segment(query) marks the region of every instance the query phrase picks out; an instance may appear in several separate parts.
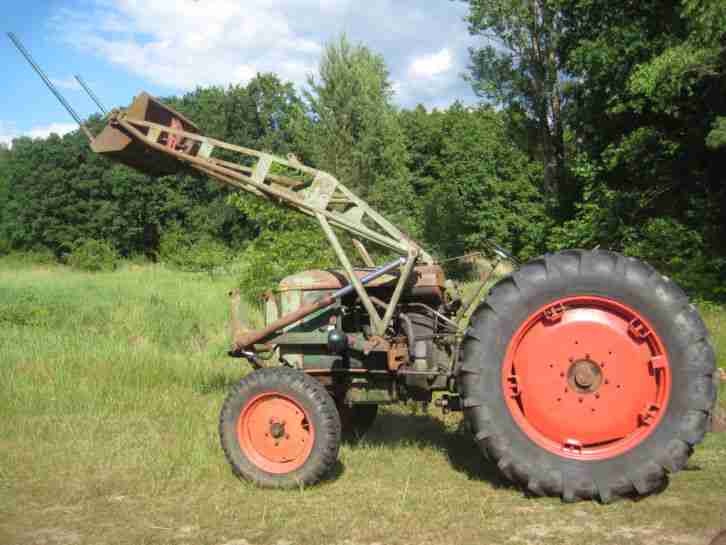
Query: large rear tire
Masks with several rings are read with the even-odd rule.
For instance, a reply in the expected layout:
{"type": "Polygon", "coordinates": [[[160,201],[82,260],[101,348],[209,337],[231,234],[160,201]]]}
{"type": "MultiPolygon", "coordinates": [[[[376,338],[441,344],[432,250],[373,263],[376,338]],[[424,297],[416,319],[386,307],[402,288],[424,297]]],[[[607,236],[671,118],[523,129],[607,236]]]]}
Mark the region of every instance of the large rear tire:
{"type": "Polygon", "coordinates": [[[680,471],[707,430],[716,399],[714,384],[715,358],[706,327],[686,295],[674,283],[640,261],[609,252],[571,250],[535,259],[497,283],[476,313],[472,326],[473,336],[466,342],[459,381],[465,416],[484,455],[495,462],[504,475],[533,494],[559,496],[565,500],[596,499],[606,503],[619,496],[645,495],[665,487],[668,473],[680,471]]]}
{"type": "Polygon", "coordinates": [[[341,438],[341,423],[335,403],[324,387],[316,380],[297,370],[279,367],[256,370],[245,377],[230,392],[223,405],[220,416],[219,431],[222,448],[235,474],[260,486],[274,488],[289,488],[314,484],[330,472],[336,462],[341,438]]]}

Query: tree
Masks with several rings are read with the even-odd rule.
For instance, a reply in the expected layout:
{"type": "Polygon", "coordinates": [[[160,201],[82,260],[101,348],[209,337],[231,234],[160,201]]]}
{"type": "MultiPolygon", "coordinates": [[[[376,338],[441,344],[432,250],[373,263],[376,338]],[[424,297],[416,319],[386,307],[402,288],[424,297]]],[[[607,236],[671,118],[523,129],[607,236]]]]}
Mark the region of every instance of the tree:
{"type": "Polygon", "coordinates": [[[300,148],[310,154],[309,158],[318,168],[328,171],[409,233],[415,236],[418,229],[414,194],[407,165],[406,139],[400,125],[393,102],[393,90],[383,58],[362,45],[352,45],[345,36],[327,45],[321,60],[318,77],[309,77],[310,92],[306,93],[308,111],[299,124],[300,148]]]}
{"type": "Polygon", "coordinates": [[[419,198],[425,198],[436,184],[442,156],[442,151],[444,130],[443,125],[447,116],[446,112],[435,109],[430,112],[421,104],[412,110],[404,110],[399,113],[399,120],[407,139],[408,161],[408,168],[411,173],[413,189],[419,198]]]}
{"type": "Polygon", "coordinates": [[[425,236],[446,257],[458,256],[473,250],[485,250],[485,240],[493,239],[508,247],[518,256],[526,258],[541,252],[550,221],[546,213],[541,183],[541,169],[509,140],[503,115],[487,107],[468,109],[457,103],[443,113],[435,113],[434,118],[441,128],[437,136],[438,148],[426,166],[435,182],[426,198],[425,236]]]}
{"type": "Polygon", "coordinates": [[[540,138],[545,188],[551,196],[559,200],[566,209],[573,189],[568,186],[566,173],[563,110],[566,97],[562,61],[559,46],[564,30],[557,0],[468,0],[470,8],[467,18],[470,33],[484,37],[488,45],[471,50],[470,78],[476,93],[501,105],[514,108],[524,113],[534,122],[540,138]]]}
{"type": "Polygon", "coordinates": [[[560,47],[567,72],[572,75],[572,100],[568,117],[571,129],[577,136],[576,145],[586,187],[576,220],[553,232],[555,242],[577,243],[583,240],[643,257],[687,287],[711,294],[726,274],[726,252],[722,242],[726,236],[726,192],[720,167],[720,139],[726,107],[723,91],[726,81],[725,28],[726,4],[723,0],[684,0],[612,3],[601,0],[563,0],[561,13],[567,32],[560,47]]]}
{"type": "Polygon", "coordinates": [[[171,98],[166,100],[171,106],[198,123],[203,132],[236,145],[283,154],[290,152],[293,139],[291,120],[293,115],[303,106],[301,100],[291,83],[284,83],[274,74],[266,73],[257,75],[246,85],[231,85],[226,89],[216,86],[198,89],[179,98],[171,98]]]}
{"type": "Polygon", "coordinates": [[[5,144],[0,143],[0,256],[10,250],[10,243],[8,239],[7,231],[10,221],[8,208],[10,198],[8,177],[9,173],[8,169],[8,165],[10,157],[10,152],[8,148],[5,144]]]}

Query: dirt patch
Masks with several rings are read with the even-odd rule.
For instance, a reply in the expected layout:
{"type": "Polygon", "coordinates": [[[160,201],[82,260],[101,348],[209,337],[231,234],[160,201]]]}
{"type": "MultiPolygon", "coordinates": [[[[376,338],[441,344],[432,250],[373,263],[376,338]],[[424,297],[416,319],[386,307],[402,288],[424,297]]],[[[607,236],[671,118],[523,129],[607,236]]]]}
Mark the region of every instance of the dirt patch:
{"type": "Polygon", "coordinates": [[[174,536],[178,539],[188,538],[198,533],[200,529],[200,527],[196,525],[186,525],[179,528],[174,536]]]}
{"type": "Polygon", "coordinates": [[[722,433],[726,432],[726,410],[722,407],[717,407],[714,414],[713,419],[713,432],[722,433]]]}
{"type": "Polygon", "coordinates": [[[77,533],[69,530],[58,528],[47,528],[34,531],[26,535],[28,545],[78,545],[81,541],[81,536],[77,533]]]}
{"type": "Polygon", "coordinates": [[[128,339],[130,345],[134,347],[144,347],[148,345],[148,339],[145,337],[140,335],[136,335],[134,336],[130,336],[128,339]]]}

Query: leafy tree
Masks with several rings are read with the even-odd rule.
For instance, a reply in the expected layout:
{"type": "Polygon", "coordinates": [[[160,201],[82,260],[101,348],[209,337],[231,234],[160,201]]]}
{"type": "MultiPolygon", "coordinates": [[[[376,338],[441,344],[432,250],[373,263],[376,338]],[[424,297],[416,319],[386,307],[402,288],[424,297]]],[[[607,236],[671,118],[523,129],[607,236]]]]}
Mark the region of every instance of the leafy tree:
{"type": "Polygon", "coordinates": [[[721,241],[726,237],[726,191],[719,165],[723,120],[726,110],[723,89],[726,82],[724,36],[726,5],[722,0],[614,3],[597,0],[572,0],[562,3],[562,14],[568,31],[561,47],[568,72],[573,75],[573,98],[568,116],[585,169],[591,175],[576,220],[553,232],[555,243],[584,241],[622,250],[645,258],[683,284],[704,291],[709,283],[713,289],[726,274],[725,250],[721,241]]]}
{"type": "Polygon", "coordinates": [[[6,209],[8,220],[4,229],[6,238],[14,248],[27,250],[39,246],[51,248],[59,256],[72,250],[78,241],[92,239],[109,241],[120,254],[153,253],[157,250],[159,233],[169,222],[181,222],[190,230],[220,234],[220,223],[225,216],[214,211],[215,205],[224,207],[224,195],[214,184],[188,176],[170,176],[154,179],[120,165],[114,164],[91,152],[83,136],[76,132],[60,138],[54,135],[45,140],[17,139],[10,157],[8,183],[10,196],[6,209]]]}
{"type": "Polygon", "coordinates": [[[259,74],[246,85],[231,85],[226,89],[216,86],[198,89],[180,98],[164,99],[171,106],[195,121],[205,133],[236,145],[283,154],[292,151],[293,134],[292,117],[302,106],[301,100],[291,83],[283,83],[274,73],[259,74]]]}
{"type": "Polygon", "coordinates": [[[412,177],[412,184],[417,196],[421,198],[429,194],[438,181],[437,175],[440,170],[444,131],[444,123],[447,116],[446,112],[435,109],[429,112],[422,104],[411,110],[404,110],[399,113],[399,120],[407,139],[408,161],[408,167],[412,177]]]}
{"type": "Polygon", "coordinates": [[[533,123],[537,130],[544,169],[544,186],[551,196],[557,198],[567,208],[572,196],[572,189],[567,182],[565,163],[565,137],[564,110],[566,95],[563,61],[560,52],[560,42],[566,30],[560,13],[558,0],[467,0],[470,6],[467,18],[470,33],[485,38],[486,46],[471,49],[470,79],[477,94],[523,114],[533,123]]]}
{"type": "Polygon", "coordinates": [[[444,256],[457,256],[473,250],[483,250],[485,240],[493,239],[511,248],[514,253],[525,258],[540,252],[550,221],[546,214],[542,188],[541,169],[510,141],[503,116],[488,107],[470,109],[456,104],[444,113],[434,114],[441,131],[437,136],[438,148],[426,166],[435,181],[426,199],[426,237],[444,256]]]}
{"type": "Polygon", "coordinates": [[[407,163],[406,141],[393,104],[393,90],[383,58],[362,45],[352,45],[344,36],[335,42],[328,44],[320,62],[318,78],[309,77],[310,91],[306,93],[308,112],[297,122],[302,150],[307,150],[314,165],[331,173],[394,222],[415,236],[418,229],[414,195],[407,163]]]}
{"type": "Polygon", "coordinates": [[[6,145],[0,143],[0,255],[4,254],[10,251],[11,247],[7,235],[7,230],[12,220],[9,216],[9,211],[8,209],[10,197],[8,176],[9,178],[9,167],[10,151],[6,145]]]}
{"type": "Polygon", "coordinates": [[[263,293],[275,287],[282,278],[309,269],[320,269],[339,266],[337,259],[316,221],[295,211],[278,207],[255,196],[249,197],[240,193],[232,198],[237,207],[249,217],[253,218],[259,226],[259,233],[242,254],[240,260],[243,268],[239,278],[239,284],[246,299],[251,302],[256,302],[263,293]]]}

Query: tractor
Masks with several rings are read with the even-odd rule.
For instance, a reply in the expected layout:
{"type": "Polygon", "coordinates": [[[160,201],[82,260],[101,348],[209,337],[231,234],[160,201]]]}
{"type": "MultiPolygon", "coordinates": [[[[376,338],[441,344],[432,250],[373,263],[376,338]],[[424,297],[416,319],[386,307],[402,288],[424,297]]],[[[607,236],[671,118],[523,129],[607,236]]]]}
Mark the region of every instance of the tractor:
{"type": "MultiPolygon", "coordinates": [[[[139,94],[128,108],[110,111],[104,129],[96,136],[83,127],[93,151],[146,173],[160,176],[189,170],[316,219],[341,265],[338,270],[309,270],[285,278],[264,299],[265,325],[250,331],[234,316],[229,354],[254,367],[232,388],[222,406],[219,421],[220,444],[235,475],[266,488],[295,488],[312,485],[327,477],[336,463],[342,436],[361,436],[374,422],[380,405],[415,401],[436,404],[447,411],[463,411],[465,422],[484,457],[527,493],[571,501],[589,499],[605,502],[624,496],[644,496],[665,487],[669,474],[684,469],[695,447],[709,430],[716,405],[716,365],[709,334],[696,308],[674,282],[638,259],[603,250],[568,250],[543,255],[520,265],[491,285],[484,279],[467,295],[446,275],[440,261],[328,173],[305,165],[294,155],[283,157],[230,144],[202,134],[193,122],[146,93],[139,94]],[[375,263],[362,240],[398,257],[382,264],[375,263]],[[354,267],[349,253],[354,249],[364,267],[354,267]]],[[[507,251],[492,243],[490,256],[516,262],[507,251]]],[[[232,292],[233,317],[240,294],[232,292]]]]}

